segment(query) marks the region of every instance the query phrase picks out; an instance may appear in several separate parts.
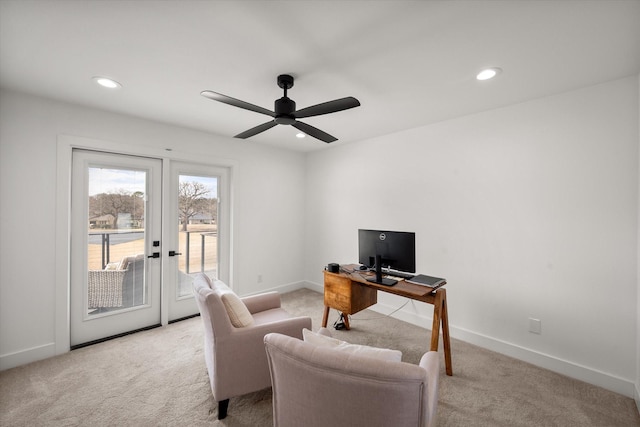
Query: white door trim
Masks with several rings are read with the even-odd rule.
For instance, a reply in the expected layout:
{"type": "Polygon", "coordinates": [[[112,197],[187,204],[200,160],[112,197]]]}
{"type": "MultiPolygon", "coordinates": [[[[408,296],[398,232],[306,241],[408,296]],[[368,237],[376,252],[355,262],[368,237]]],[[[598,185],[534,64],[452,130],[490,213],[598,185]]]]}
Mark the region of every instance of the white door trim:
{"type": "MultiPolygon", "coordinates": [[[[234,261],[234,191],[234,178],[238,172],[239,162],[233,159],[216,157],[214,153],[188,153],[173,151],[168,151],[162,148],[135,145],[69,135],[61,134],[57,137],[56,179],[55,262],[55,355],[70,351],[70,240],[71,174],[73,149],[83,149],[109,152],[119,154],[154,157],[163,160],[163,169],[167,168],[169,161],[176,160],[188,162],[202,163],[203,158],[210,159],[210,165],[225,167],[229,168],[229,195],[228,202],[230,231],[228,244],[229,258],[229,277],[225,279],[233,283],[234,261]]],[[[166,325],[166,317],[162,317],[162,324],[166,325]]]]}

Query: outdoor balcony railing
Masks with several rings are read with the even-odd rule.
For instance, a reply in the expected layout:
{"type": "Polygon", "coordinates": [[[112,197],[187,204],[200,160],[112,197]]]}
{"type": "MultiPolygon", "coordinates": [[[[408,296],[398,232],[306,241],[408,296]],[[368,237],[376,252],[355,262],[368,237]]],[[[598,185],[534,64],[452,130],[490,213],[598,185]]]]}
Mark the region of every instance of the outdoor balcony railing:
{"type": "MultiPolygon", "coordinates": [[[[113,230],[96,231],[92,230],[88,234],[89,252],[89,269],[105,269],[112,260],[120,261],[123,256],[139,253],[144,253],[144,230],[121,231],[113,230]],[[114,251],[115,247],[122,244],[128,244],[126,249],[114,251]]],[[[179,264],[181,270],[188,274],[199,267],[200,272],[216,269],[217,259],[217,231],[180,231],[180,248],[177,252],[181,253],[184,257],[179,264]],[[200,239],[199,245],[193,241],[192,234],[200,234],[200,239]]]]}

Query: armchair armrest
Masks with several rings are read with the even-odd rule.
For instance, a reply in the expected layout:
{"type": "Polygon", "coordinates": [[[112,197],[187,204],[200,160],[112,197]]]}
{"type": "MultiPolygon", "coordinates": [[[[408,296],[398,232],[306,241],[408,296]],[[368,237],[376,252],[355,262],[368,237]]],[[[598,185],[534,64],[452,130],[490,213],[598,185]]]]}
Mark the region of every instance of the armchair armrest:
{"type": "Polygon", "coordinates": [[[242,302],[244,303],[251,314],[252,314],[272,309],[281,307],[281,301],[280,294],[274,291],[265,293],[241,298],[242,302]]]}
{"type": "Polygon", "coordinates": [[[434,425],[435,423],[436,411],[438,398],[439,380],[440,369],[439,368],[440,363],[439,354],[434,351],[429,351],[423,355],[420,361],[419,366],[427,371],[427,392],[425,393],[427,409],[426,415],[428,416],[427,425],[434,425]]]}
{"type": "Polygon", "coordinates": [[[419,366],[426,370],[429,376],[435,375],[436,377],[439,373],[439,357],[437,351],[429,351],[423,355],[419,363],[419,366]]]}
{"type": "Polygon", "coordinates": [[[263,339],[266,334],[273,332],[297,338],[302,340],[302,328],[311,329],[311,318],[304,316],[302,317],[293,317],[262,324],[254,325],[244,328],[234,328],[229,337],[230,341],[243,342],[256,341],[263,345],[263,339]],[[254,338],[249,338],[253,336],[254,338]]]}
{"type": "MultiPolygon", "coordinates": [[[[255,324],[251,326],[242,328],[232,328],[231,333],[219,339],[217,349],[221,352],[218,356],[231,357],[236,365],[246,366],[254,361],[256,354],[262,354],[264,351],[264,335],[274,332],[296,338],[302,340],[302,328],[311,329],[311,317],[294,317],[261,324],[255,324]]],[[[266,364],[266,353],[264,360],[266,364]]]]}

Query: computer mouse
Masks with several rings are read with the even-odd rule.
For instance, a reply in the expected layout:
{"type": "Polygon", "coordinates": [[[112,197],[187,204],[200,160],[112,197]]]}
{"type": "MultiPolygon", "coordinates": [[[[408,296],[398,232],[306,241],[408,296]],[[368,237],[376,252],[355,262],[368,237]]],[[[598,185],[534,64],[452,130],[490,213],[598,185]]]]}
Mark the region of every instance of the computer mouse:
{"type": "Polygon", "coordinates": [[[367,270],[368,268],[367,266],[363,265],[362,264],[359,268],[359,270],[367,270]]]}

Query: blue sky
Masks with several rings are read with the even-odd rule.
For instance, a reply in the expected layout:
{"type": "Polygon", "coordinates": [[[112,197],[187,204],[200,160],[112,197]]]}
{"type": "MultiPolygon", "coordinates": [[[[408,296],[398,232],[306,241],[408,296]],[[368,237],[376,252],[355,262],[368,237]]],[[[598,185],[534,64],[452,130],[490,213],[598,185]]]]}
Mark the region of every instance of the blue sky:
{"type": "MultiPolygon", "coordinates": [[[[116,192],[122,190],[132,193],[139,191],[143,193],[146,192],[145,186],[146,170],[117,169],[89,167],[89,194],[90,196],[102,193],[116,192]]],[[[204,184],[210,191],[208,197],[213,198],[217,198],[217,177],[211,177],[180,175],[179,180],[181,182],[195,181],[204,184]]]]}

